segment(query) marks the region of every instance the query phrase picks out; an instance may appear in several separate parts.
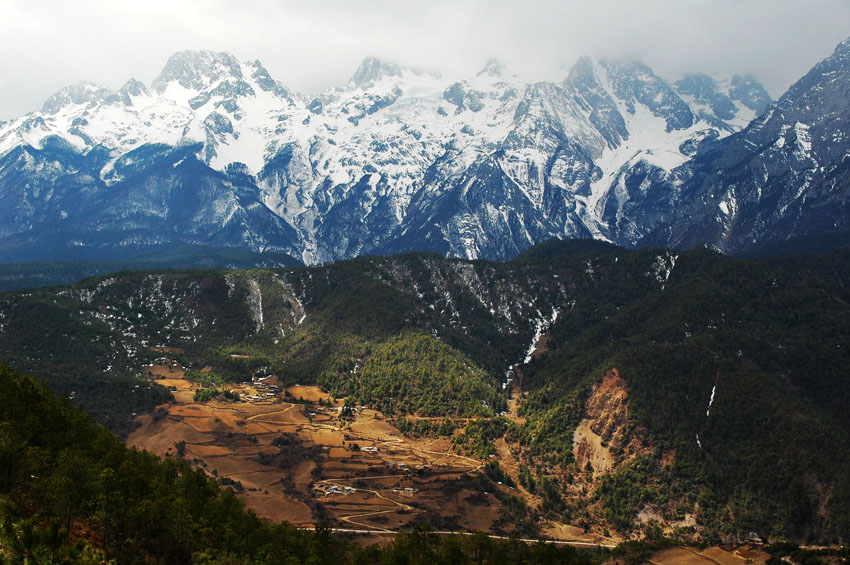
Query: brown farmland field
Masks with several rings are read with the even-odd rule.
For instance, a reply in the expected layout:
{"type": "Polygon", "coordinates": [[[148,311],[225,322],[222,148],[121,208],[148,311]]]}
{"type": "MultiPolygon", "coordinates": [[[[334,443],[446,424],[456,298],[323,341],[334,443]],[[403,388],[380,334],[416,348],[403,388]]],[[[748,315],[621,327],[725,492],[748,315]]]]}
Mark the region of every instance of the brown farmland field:
{"type": "MultiPolygon", "coordinates": [[[[241,396],[240,401],[196,403],[192,398],[198,386],[184,379],[184,369],[166,358],[158,363],[142,368],[147,377],[173,390],[175,400],[138,419],[140,426],[128,439],[128,444],[156,452],[164,457],[178,457],[178,444],[184,441],[182,457],[226,484],[231,484],[250,509],[272,520],[286,520],[298,526],[312,526],[323,520],[332,526],[378,532],[394,531],[424,521],[438,530],[477,530],[509,534],[510,525],[495,526],[502,509],[496,492],[482,491],[481,470],[485,462],[454,453],[449,439],[416,439],[405,437],[378,411],[358,407],[351,421],[339,420],[340,403],[315,386],[294,386],[284,391],[274,378],[261,382],[227,385],[241,396]]],[[[489,483],[504,494],[525,495],[510,488],[489,483]]]]}

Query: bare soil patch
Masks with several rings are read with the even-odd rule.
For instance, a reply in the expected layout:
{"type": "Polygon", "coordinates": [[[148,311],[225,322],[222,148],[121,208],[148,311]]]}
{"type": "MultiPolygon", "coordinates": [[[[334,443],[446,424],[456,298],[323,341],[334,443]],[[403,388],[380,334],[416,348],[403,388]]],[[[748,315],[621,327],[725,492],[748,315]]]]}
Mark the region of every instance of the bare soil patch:
{"type": "Polygon", "coordinates": [[[699,555],[720,565],[739,565],[746,563],[764,564],[770,556],[759,549],[748,546],[733,548],[711,547],[699,552],[699,555]]]}
{"type": "Polygon", "coordinates": [[[650,563],[656,565],[713,565],[715,562],[703,556],[699,555],[692,550],[684,548],[671,548],[659,552],[653,555],[650,560],[650,563]]]}
{"type": "Polygon", "coordinates": [[[607,472],[612,466],[611,455],[607,445],[603,445],[603,441],[601,437],[593,431],[590,420],[584,418],[577,427],[574,433],[573,446],[573,451],[580,468],[584,469],[588,462],[590,463],[594,472],[601,473],[607,472]]]}
{"type": "Polygon", "coordinates": [[[293,399],[302,399],[306,401],[317,402],[321,399],[325,402],[330,396],[324,392],[319,388],[314,386],[305,386],[298,385],[287,388],[287,390],[293,399]]]}
{"type": "Polygon", "coordinates": [[[748,564],[763,565],[770,556],[759,548],[750,546],[732,547],[720,547],[714,546],[701,551],[697,548],[687,547],[680,547],[670,548],[657,552],[648,560],[651,565],[743,565],[748,564]]]}

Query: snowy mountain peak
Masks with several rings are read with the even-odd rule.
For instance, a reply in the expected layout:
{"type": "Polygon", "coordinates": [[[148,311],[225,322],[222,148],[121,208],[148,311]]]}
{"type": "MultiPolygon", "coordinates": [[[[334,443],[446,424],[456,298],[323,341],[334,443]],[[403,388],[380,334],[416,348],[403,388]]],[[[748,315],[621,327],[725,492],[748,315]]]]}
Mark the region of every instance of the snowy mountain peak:
{"type": "Polygon", "coordinates": [[[722,120],[730,120],[736,116],[737,109],[727,93],[721,91],[717,82],[710,75],[701,73],[687,74],[674,84],[679,94],[692,97],[695,103],[706,107],[713,115],[722,120]]]}
{"type": "Polygon", "coordinates": [[[718,80],[706,74],[694,73],[685,75],[674,84],[676,91],[691,107],[696,116],[720,128],[729,127],[733,129],[740,129],[766,110],[772,100],[763,86],[753,76],[738,74],[733,76],[731,80],[718,80]]]}
{"type": "Polygon", "coordinates": [[[191,51],[187,50],[176,53],[170,57],[159,76],[152,82],[151,87],[154,92],[162,94],[171,82],[175,82],[186,89],[200,91],[212,86],[221,80],[229,78],[242,79],[242,68],[238,60],[231,54],[226,52],[198,51],[191,51]]]}
{"type": "Polygon", "coordinates": [[[505,67],[498,59],[494,58],[490,58],[482,69],[477,75],[478,76],[486,75],[491,77],[502,76],[505,71],[505,67]]]}
{"type": "Polygon", "coordinates": [[[572,67],[563,85],[566,90],[574,93],[590,113],[589,119],[612,146],[618,145],[620,140],[628,138],[627,118],[635,116],[645,108],[653,117],[664,119],[666,132],[689,129],[694,123],[694,117],[689,106],[675,91],[671,85],[656,75],[649,66],[641,62],[632,60],[599,60],[583,56],[572,67]]]}
{"type": "Polygon", "coordinates": [[[589,56],[583,56],[576,60],[576,61],[570,69],[566,79],[563,81],[566,86],[572,85],[596,83],[593,70],[594,62],[589,56]]]}
{"type": "Polygon", "coordinates": [[[646,107],[656,116],[667,120],[667,131],[687,129],[693,125],[694,117],[688,104],[680,98],[671,85],[656,75],[650,67],[642,62],[634,60],[603,60],[598,63],[603,69],[614,95],[626,104],[626,111],[630,114],[635,114],[635,104],[640,104],[646,107]]]}
{"type": "Polygon", "coordinates": [[[144,83],[134,78],[130,78],[119,90],[119,93],[127,93],[128,95],[135,96],[146,95],[148,94],[148,90],[144,83]]]}
{"type": "Polygon", "coordinates": [[[282,98],[287,99],[290,103],[294,103],[292,94],[287,88],[277,81],[272,78],[266,69],[259,60],[256,60],[245,65],[251,70],[251,77],[259,87],[261,89],[267,92],[273,92],[282,98]]]}
{"type": "Polygon", "coordinates": [[[45,101],[43,108],[44,112],[52,115],[57,113],[63,108],[69,105],[77,105],[93,103],[97,103],[105,99],[112,92],[104,87],[90,82],[82,81],[66,87],[57,92],[45,101]]]}
{"type": "Polygon", "coordinates": [[[568,88],[587,89],[602,88],[617,98],[624,100],[633,98],[636,85],[650,81],[660,80],[647,65],[638,61],[625,59],[621,60],[599,59],[588,56],[583,56],[578,59],[571,68],[563,84],[568,88]]]}
{"type": "MultiPolygon", "coordinates": [[[[84,82],[59,91],[38,111],[0,125],[0,236],[47,241],[48,234],[76,233],[81,245],[100,245],[102,217],[111,217],[111,243],[147,245],[166,240],[235,245],[286,252],[310,262],[333,260],[365,253],[426,249],[464,257],[507,257],[544,238],[597,237],[632,245],[642,240],[666,212],[659,203],[675,202],[681,167],[745,126],[771,99],[753,77],[739,74],[730,81],[695,73],[670,84],[641,62],[580,58],[562,83],[529,82],[508,73],[500,62],[492,58],[477,75],[452,80],[371,57],[364,59],[346,87],[329,89],[311,99],[290,93],[259,61],[241,62],[228,53],[185,51],[174,54],[149,88],[133,78],[116,92],[84,82]],[[163,237],[160,219],[169,217],[182,229],[163,237]],[[178,186],[204,193],[189,200],[172,192],[178,186]]],[[[811,160],[807,140],[820,132],[807,117],[787,124],[779,111],[785,149],[799,162],[811,160]]],[[[850,58],[840,55],[821,63],[793,92],[801,96],[832,79],[837,86],[850,71],[850,58]]],[[[774,146],[772,126],[756,146],[774,146]]]]}
{"type": "Polygon", "coordinates": [[[754,111],[756,116],[761,115],[772,102],[770,95],[762,84],[750,74],[737,74],[732,77],[729,91],[729,95],[732,100],[741,102],[741,104],[754,111]]]}
{"type": "Polygon", "coordinates": [[[132,106],[134,98],[142,96],[149,96],[149,92],[146,86],[140,81],[134,78],[130,78],[115,94],[109,96],[105,101],[106,103],[120,102],[127,106],[132,106]]]}
{"type": "Polygon", "coordinates": [[[374,57],[366,57],[362,62],[350,80],[349,85],[355,87],[366,88],[373,85],[377,82],[386,77],[402,77],[403,73],[402,68],[395,64],[383,61],[374,57]]]}
{"type": "Polygon", "coordinates": [[[691,73],[685,75],[675,83],[677,90],[681,93],[692,95],[701,100],[710,100],[711,97],[718,93],[718,84],[716,80],[707,74],[701,73],[691,73]]]}
{"type": "MultiPolygon", "coordinates": [[[[848,86],[850,82],[850,43],[839,46],[831,56],[818,63],[772,104],[764,104],[768,99],[763,87],[750,76],[737,76],[731,81],[730,96],[753,108],[762,103],[766,109],[737,135],[728,136],[704,153],[697,152],[692,162],[678,171],[674,181],[679,195],[674,202],[688,203],[650,237],[647,242],[683,247],[703,244],[709,240],[718,251],[735,252],[761,241],[778,241],[848,230],[848,216],[846,212],[848,143],[846,135],[850,121],[848,86]]],[[[670,184],[660,183],[658,191],[669,190],[670,184]]]]}

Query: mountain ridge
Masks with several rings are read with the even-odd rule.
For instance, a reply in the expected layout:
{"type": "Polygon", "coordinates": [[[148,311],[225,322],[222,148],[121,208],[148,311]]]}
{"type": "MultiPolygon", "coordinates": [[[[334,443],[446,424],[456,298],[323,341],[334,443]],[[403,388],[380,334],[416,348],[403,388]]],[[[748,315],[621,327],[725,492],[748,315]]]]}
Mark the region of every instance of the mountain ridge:
{"type": "MultiPolygon", "coordinates": [[[[683,159],[677,145],[704,130],[719,138],[735,129],[715,116],[712,123],[694,114],[674,88],[641,64],[580,61],[570,74],[585,62],[595,74],[617,76],[603,85],[580,85],[568,78],[562,83],[528,83],[508,73],[498,61],[489,61],[475,77],[455,82],[374,58],[365,58],[346,87],[330,89],[308,100],[273,79],[258,61],[240,62],[229,53],[187,51],[175,53],[149,87],[131,79],[115,94],[95,86],[61,90],[48,106],[53,114],[30,113],[0,129],[0,153],[7,155],[20,146],[39,151],[61,139],[68,154],[59,160],[47,155],[0,170],[0,198],[17,207],[6,243],[14,248],[32,247],[35,255],[49,238],[68,244],[67,232],[75,232],[74,245],[93,247],[134,243],[156,245],[163,239],[194,244],[246,246],[254,250],[287,253],[309,263],[397,249],[397,242],[465,257],[506,257],[548,237],[598,237],[617,240],[619,234],[607,228],[592,205],[607,188],[588,186],[610,178],[625,156],[610,163],[601,157],[639,135],[635,129],[660,119],[666,122],[655,137],[672,133],[682,139],[655,143],[683,159]],[[146,206],[143,201],[133,202],[132,188],[121,208],[103,207],[102,197],[129,183],[129,174],[145,179],[149,190],[165,192],[180,180],[154,172],[155,159],[176,163],[188,151],[210,171],[198,169],[193,173],[220,185],[222,197],[239,202],[231,175],[241,162],[246,168],[241,178],[248,193],[241,228],[224,233],[209,223],[184,235],[165,232],[151,220],[135,235],[114,222],[95,239],[79,211],[59,206],[47,217],[35,210],[60,204],[53,198],[69,181],[104,219],[146,206]],[[485,176],[492,180],[477,200],[470,200],[467,184],[485,176]],[[28,177],[51,188],[22,190],[19,181],[28,177]],[[652,106],[645,118],[633,119],[648,103],[652,106]],[[666,98],[659,106],[652,102],[655,93],[666,98]],[[138,150],[153,160],[135,161],[138,150]],[[29,199],[25,209],[14,203],[29,199]]],[[[150,207],[146,216],[182,217],[170,206],[150,207]]],[[[655,167],[669,167],[673,161],[653,157],[658,151],[643,154],[655,167]]],[[[212,215],[223,225],[231,213],[219,205],[212,215]]]]}
{"type": "Polygon", "coordinates": [[[580,58],[562,82],[526,82],[490,60],[476,76],[454,81],[372,57],[365,58],[347,85],[307,99],[273,79],[259,61],[240,62],[230,54],[188,50],[174,54],[150,87],[131,79],[116,94],[84,82],[62,90],[45,103],[45,111],[28,114],[0,127],[0,202],[6,203],[0,258],[29,253],[35,258],[62,247],[85,247],[95,256],[100,248],[171,243],[242,247],[261,252],[285,253],[310,264],[367,254],[429,249],[451,257],[505,259],[542,240],[591,237],[626,245],[712,246],[734,253],[755,244],[841,229],[847,214],[812,204],[805,187],[833,182],[833,201],[844,202],[842,158],[849,152],[839,133],[848,107],[841,90],[847,81],[828,74],[845,72],[847,41],[774,103],[751,75],[736,75],[725,81],[694,73],[668,83],[640,61],[580,58]],[[735,159],[755,155],[755,147],[773,143],[806,149],[811,142],[796,123],[818,124],[813,155],[822,155],[817,167],[777,160],[771,167],[797,171],[775,187],[776,196],[762,198],[759,179],[751,175],[743,186],[730,178],[730,162],[708,171],[722,150],[735,159]],[[749,190],[751,205],[738,216],[734,194],[749,190]],[[732,185],[720,199],[709,197],[714,186],[732,185]],[[805,99],[806,92],[832,94],[805,99]],[[830,169],[822,180],[815,168],[830,169]],[[773,207],[771,197],[789,202],[773,207]]]}
{"type": "Polygon", "coordinates": [[[770,109],[740,132],[721,140],[678,173],[681,207],[671,206],[675,211],[667,225],[660,226],[647,238],[647,242],[686,247],[708,242],[724,252],[737,253],[760,241],[780,241],[792,238],[826,235],[847,230],[847,158],[850,152],[844,140],[850,117],[850,109],[846,103],[850,90],[850,39],[838,45],[832,55],[816,65],[790,88],[770,109]]]}

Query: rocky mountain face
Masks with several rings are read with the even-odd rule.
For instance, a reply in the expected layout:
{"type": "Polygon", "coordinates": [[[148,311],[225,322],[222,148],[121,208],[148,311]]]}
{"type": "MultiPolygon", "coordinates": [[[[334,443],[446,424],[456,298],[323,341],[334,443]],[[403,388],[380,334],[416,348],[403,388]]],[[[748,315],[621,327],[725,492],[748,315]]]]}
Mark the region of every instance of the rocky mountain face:
{"type": "MultiPolygon", "coordinates": [[[[818,172],[841,186],[841,116],[846,115],[846,75],[829,73],[842,62],[834,56],[818,66],[773,107],[765,89],[749,75],[721,82],[705,75],[690,75],[670,84],[641,62],[579,59],[562,83],[529,83],[507,73],[499,61],[490,61],[476,76],[458,82],[372,58],[366,58],[345,87],[330,89],[313,98],[295,94],[273,79],[258,61],[243,63],[228,53],[188,52],[175,53],[149,88],[133,78],[116,92],[85,82],[68,87],[51,97],[41,110],[0,125],[0,257],[6,260],[60,255],[70,248],[96,256],[104,250],[174,243],[241,247],[287,253],[310,264],[365,254],[424,249],[467,258],[507,258],[543,239],[592,237],[630,246],[651,240],[683,245],[712,244],[725,249],[725,231],[685,226],[699,202],[720,198],[729,208],[732,201],[713,188],[697,189],[718,183],[707,171],[715,161],[727,194],[762,193],[755,181],[726,181],[730,167],[716,155],[746,152],[787,139],[780,149],[789,154],[814,133],[813,143],[830,140],[817,165],[794,165],[818,172]],[[761,120],[738,132],[764,111],[761,120]]],[[[805,225],[793,233],[817,232],[835,227],[826,213],[809,216],[810,209],[831,208],[810,194],[806,208],[771,207],[772,213],[735,222],[760,226],[749,239],[784,237],[783,224],[805,225]]],[[[710,224],[718,214],[718,201],[699,208],[710,224]]],[[[786,187],[805,177],[777,170],[786,187]]]]}
{"type": "Polygon", "coordinates": [[[686,247],[709,243],[726,252],[736,253],[760,242],[821,235],[833,231],[846,231],[848,227],[848,190],[850,186],[850,148],[847,137],[850,118],[850,44],[849,39],[839,44],[832,55],[817,65],[794,85],[766,112],[740,132],[718,141],[706,144],[705,150],[673,174],[674,182],[654,187],[655,192],[669,195],[666,203],[673,212],[669,221],[661,223],[646,241],[686,247]]]}

